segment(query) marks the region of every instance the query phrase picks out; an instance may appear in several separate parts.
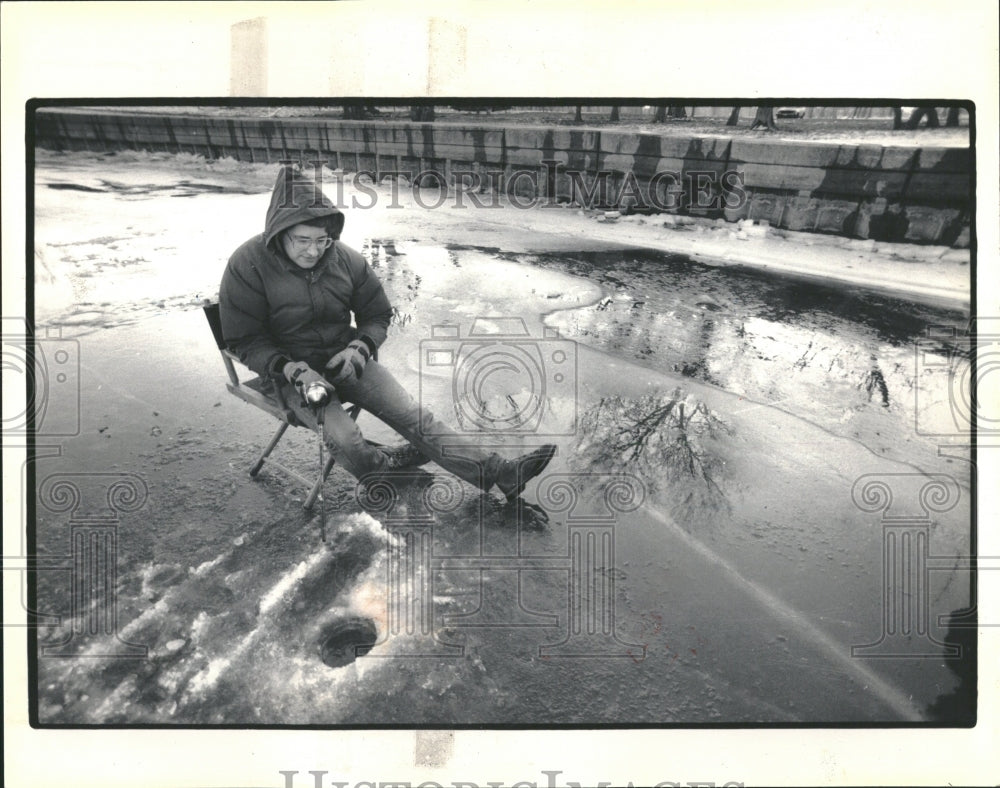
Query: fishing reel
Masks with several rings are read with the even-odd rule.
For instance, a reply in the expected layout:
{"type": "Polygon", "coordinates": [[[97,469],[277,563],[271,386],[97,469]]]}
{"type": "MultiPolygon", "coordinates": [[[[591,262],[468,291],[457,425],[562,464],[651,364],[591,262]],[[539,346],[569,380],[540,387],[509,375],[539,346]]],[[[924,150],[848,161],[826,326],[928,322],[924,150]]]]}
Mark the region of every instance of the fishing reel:
{"type": "Polygon", "coordinates": [[[305,400],[307,404],[316,409],[325,407],[329,400],[329,390],[319,382],[312,382],[305,390],[303,394],[305,400]]]}

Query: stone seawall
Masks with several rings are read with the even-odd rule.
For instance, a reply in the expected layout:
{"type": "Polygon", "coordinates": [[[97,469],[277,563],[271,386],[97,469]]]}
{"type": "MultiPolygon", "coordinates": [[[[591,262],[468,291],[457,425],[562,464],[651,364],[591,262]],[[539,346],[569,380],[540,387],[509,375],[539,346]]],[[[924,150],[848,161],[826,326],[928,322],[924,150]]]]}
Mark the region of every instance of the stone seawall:
{"type": "Polygon", "coordinates": [[[929,243],[968,248],[972,197],[970,148],[920,148],[847,143],[778,141],[717,136],[672,136],[592,128],[473,125],[293,118],[274,119],[50,109],[35,112],[35,145],[52,150],[142,150],[180,152],[258,162],[319,160],[350,173],[368,171],[378,178],[401,172],[412,180],[423,172],[421,183],[439,185],[442,180],[471,192],[503,192],[515,200],[552,199],[607,209],[674,212],[735,220],[752,220],[780,228],[894,242],[929,243]]]}

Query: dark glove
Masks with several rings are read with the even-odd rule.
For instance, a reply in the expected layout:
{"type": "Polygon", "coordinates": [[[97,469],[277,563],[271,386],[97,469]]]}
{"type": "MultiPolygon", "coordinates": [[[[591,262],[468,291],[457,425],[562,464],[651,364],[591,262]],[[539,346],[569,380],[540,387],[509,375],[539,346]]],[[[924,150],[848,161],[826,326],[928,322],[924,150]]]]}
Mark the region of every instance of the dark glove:
{"type": "Polygon", "coordinates": [[[296,386],[300,393],[304,393],[312,383],[320,383],[323,387],[332,392],[334,391],[333,387],[318,373],[311,368],[304,362],[298,362],[289,362],[284,365],[282,372],[286,379],[291,383],[296,386]]]}
{"type": "Polygon", "coordinates": [[[371,354],[367,344],[361,340],[354,340],[343,350],[334,355],[326,364],[326,369],[330,371],[333,383],[340,384],[351,382],[359,378],[371,354]]]}

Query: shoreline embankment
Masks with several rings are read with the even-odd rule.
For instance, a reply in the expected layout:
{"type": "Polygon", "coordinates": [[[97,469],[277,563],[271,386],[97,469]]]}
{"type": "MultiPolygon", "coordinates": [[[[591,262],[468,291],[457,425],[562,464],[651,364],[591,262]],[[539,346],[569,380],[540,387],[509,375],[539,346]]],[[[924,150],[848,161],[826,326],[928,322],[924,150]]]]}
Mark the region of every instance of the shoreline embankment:
{"type": "Polygon", "coordinates": [[[56,151],[160,151],[252,162],[321,162],[333,170],[371,174],[375,180],[401,175],[429,186],[460,187],[472,193],[499,192],[512,199],[539,199],[597,209],[707,219],[886,243],[970,248],[973,209],[972,148],[869,144],[864,142],[798,141],[688,134],[658,134],[594,127],[424,123],[390,120],[353,121],[334,118],[271,118],[118,111],[84,108],[40,108],[35,111],[34,145],[56,151]]]}

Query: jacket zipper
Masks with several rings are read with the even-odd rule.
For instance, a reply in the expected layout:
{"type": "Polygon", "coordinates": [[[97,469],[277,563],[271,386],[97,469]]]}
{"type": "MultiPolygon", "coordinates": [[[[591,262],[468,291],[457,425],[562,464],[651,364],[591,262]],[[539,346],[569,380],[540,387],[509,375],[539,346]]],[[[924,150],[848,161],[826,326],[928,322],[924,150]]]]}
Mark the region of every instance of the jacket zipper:
{"type": "Polygon", "coordinates": [[[312,321],[317,338],[321,343],[323,339],[323,335],[319,328],[319,316],[316,302],[315,291],[313,285],[318,281],[318,273],[314,270],[310,270],[307,275],[307,287],[309,294],[312,313],[312,321]]]}

